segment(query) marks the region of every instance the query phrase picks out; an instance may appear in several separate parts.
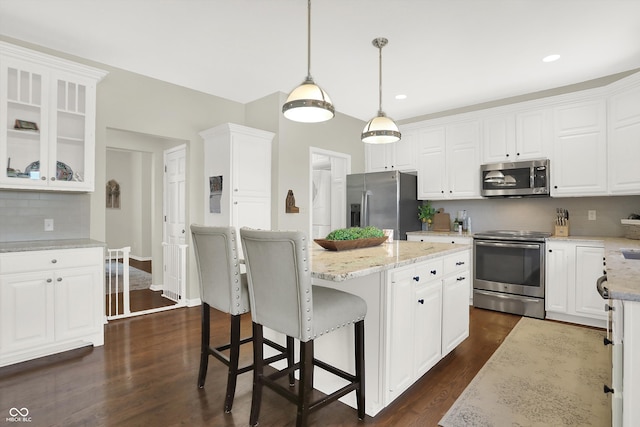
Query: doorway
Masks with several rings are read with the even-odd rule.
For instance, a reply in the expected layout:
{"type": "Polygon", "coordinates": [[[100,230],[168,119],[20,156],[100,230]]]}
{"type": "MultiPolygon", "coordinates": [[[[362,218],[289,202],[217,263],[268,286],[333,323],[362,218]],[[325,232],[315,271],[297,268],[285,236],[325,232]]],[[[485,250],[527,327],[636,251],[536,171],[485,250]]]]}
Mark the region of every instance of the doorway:
{"type": "MultiPolygon", "coordinates": [[[[167,249],[164,244],[165,194],[165,151],[186,152],[186,141],[109,128],[107,132],[106,165],[105,182],[117,181],[119,185],[119,209],[108,208],[105,217],[105,239],[109,249],[127,249],[130,256],[128,265],[131,282],[130,294],[131,308],[131,316],[184,305],[183,292],[170,292],[173,298],[165,295],[165,281],[164,277],[167,249]]],[[[182,175],[179,185],[181,189],[182,213],[170,216],[184,219],[185,185],[185,156],[183,156],[180,168],[182,175]]],[[[121,255],[119,265],[107,270],[106,282],[109,283],[109,271],[114,272],[123,271],[124,263],[121,255]]],[[[124,302],[124,298],[113,298],[119,292],[107,289],[105,293],[112,296],[111,300],[124,302]]],[[[116,316],[124,315],[124,304],[116,316]]],[[[120,293],[124,295],[124,289],[120,288],[120,293]]],[[[180,211],[173,207],[173,212],[180,211]]]]}
{"type": "Polygon", "coordinates": [[[324,238],[332,230],[346,227],[346,177],[351,171],[351,156],[348,154],[322,149],[315,147],[310,147],[310,197],[312,204],[310,211],[310,235],[314,238],[324,238]]]}

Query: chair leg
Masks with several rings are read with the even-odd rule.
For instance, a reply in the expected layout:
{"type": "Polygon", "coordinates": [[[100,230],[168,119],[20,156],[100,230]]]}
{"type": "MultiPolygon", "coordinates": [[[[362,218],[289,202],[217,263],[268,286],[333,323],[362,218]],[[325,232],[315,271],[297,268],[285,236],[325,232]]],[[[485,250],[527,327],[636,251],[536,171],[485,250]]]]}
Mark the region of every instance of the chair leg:
{"type": "MultiPolygon", "coordinates": [[[[293,337],[287,336],[286,340],[287,356],[287,365],[290,369],[295,363],[294,341],[293,337]]],[[[292,387],[295,385],[295,374],[294,370],[290,370],[289,377],[289,386],[292,387]]]]}
{"type": "Polygon", "coordinates": [[[355,363],[356,377],[359,384],[358,388],[356,389],[357,407],[358,417],[361,421],[365,416],[365,389],[364,346],[364,320],[361,320],[354,325],[355,331],[355,363]]]}
{"type": "Polygon", "coordinates": [[[250,426],[256,426],[258,423],[262,394],[262,379],[264,366],[263,347],[263,326],[254,322],[252,323],[253,335],[253,361],[254,359],[252,402],[250,416],[250,426]]]}
{"type": "Polygon", "coordinates": [[[207,303],[202,303],[201,312],[202,312],[201,319],[201,354],[198,381],[198,388],[203,388],[204,387],[208,366],[210,338],[210,307],[207,303]]]}
{"type": "Polygon", "coordinates": [[[241,315],[231,315],[230,344],[230,349],[226,396],[224,406],[224,412],[229,413],[232,409],[235,392],[238,372],[240,347],[240,339],[241,319],[241,315]]]}
{"type": "Polygon", "coordinates": [[[313,340],[304,342],[300,342],[300,377],[298,397],[296,427],[303,427],[307,425],[311,397],[313,385],[313,352],[313,340]]]}

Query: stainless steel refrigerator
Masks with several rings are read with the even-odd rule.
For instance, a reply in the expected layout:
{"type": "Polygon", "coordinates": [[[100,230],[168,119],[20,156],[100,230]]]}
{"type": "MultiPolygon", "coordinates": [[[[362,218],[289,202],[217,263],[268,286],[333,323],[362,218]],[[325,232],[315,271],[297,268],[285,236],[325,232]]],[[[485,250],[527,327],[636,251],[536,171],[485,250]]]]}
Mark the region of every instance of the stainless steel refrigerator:
{"type": "Polygon", "coordinates": [[[406,240],[406,231],[417,231],[421,229],[421,224],[418,217],[417,182],[417,176],[396,171],[347,175],[347,226],[355,227],[375,226],[382,229],[394,229],[394,240],[406,240]]]}

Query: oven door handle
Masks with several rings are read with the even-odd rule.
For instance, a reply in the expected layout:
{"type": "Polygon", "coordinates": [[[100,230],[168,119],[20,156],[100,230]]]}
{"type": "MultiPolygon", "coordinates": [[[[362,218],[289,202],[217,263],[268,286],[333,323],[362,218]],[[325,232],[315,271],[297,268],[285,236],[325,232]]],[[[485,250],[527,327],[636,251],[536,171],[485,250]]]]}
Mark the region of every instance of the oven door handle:
{"type": "Polygon", "coordinates": [[[534,249],[540,249],[542,245],[538,244],[514,243],[509,243],[480,241],[476,240],[474,244],[478,246],[497,247],[511,248],[534,249]]]}
{"type": "Polygon", "coordinates": [[[476,289],[474,289],[474,292],[480,294],[498,298],[503,299],[513,299],[514,297],[521,301],[536,303],[543,302],[543,299],[537,298],[531,298],[519,295],[505,294],[500,293],[496,292],[487,291],[476,289]]]}

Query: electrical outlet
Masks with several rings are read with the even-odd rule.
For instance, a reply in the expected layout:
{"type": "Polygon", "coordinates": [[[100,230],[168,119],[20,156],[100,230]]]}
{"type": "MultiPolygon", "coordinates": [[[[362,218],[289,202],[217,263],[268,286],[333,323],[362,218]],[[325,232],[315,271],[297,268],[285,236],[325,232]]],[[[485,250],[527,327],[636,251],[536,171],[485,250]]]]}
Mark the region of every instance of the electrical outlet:
{"type": "Polygon", "coordinates": [[[588,220],[595,221],[596,219],[596,210],[589,210],[588,213],[588,220]]]}
{"type": "Polygon", "coordinates": [[[54,231],[54,220],[52,219],[45,219],[44,222],[44,231],[54,231]]]}

